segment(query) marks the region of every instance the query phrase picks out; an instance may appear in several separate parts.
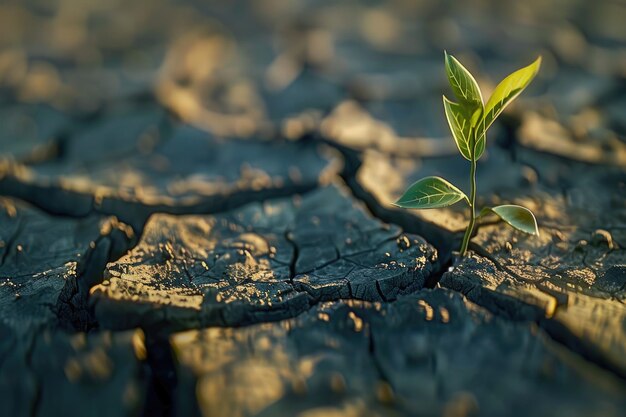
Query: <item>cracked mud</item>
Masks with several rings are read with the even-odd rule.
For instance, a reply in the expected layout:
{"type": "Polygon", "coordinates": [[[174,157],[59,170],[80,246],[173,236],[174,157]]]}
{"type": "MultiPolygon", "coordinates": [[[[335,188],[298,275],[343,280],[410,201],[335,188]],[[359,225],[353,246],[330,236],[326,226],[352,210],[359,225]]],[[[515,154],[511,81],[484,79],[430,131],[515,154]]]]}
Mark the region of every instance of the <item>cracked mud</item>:
{"type": "Polygon", "coordinates": [[[347,299],[374,301],[394,300],[399,294],[423,288],[426,280],[438,266],[435,250],[421,237],[403,233],[399,227],[385,224],[373,218],[342,189],[332,186],[299,197],[251,204],[222,215],[208,216],[177,216],[158,214],[151,217],[144,229],[142,239],[128,254],[107,266],[102,283],[91,290],[98,322],[105,327],[159,327],[233,326],[293,317],[320,301],[347,299]]]}
{"type": "Polygon", "coordinates": [[[422,1],[325,3],[259,1],[248,6],[140,0],[131,5],[11,0],[0,6],[0,339],[0,410],[10,416],[500,416],[621,416],[626,405],[626,163],[625,8],[618,2],[471,2],[440,5],[422,1]],[[426,175],[442,175],[465,190],[467,169],[450,138],[441,107],[441,93],[447,93],[441,50],[454,50],[478,75],[486,91],[527,57],[543,54],[544,67],[532,86],[490,131],[487,152],[478,167],[478,206],[519,202],[536,213],[541,236],[529,238],[487,217],[478,227],[466,258],[456,256],[468,212],[461,204],[442,210],[402,211],[390,205],[410,183],[426,175]]]}

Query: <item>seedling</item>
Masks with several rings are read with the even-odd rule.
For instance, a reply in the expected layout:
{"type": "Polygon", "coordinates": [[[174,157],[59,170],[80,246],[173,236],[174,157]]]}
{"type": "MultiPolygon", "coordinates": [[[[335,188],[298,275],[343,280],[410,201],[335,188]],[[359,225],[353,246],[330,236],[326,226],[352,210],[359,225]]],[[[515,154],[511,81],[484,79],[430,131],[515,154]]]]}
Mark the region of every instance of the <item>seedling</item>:
{"type": "Polygon", "coordinates": [[[430,209],[450,206],[462,200],[468,204],[470,209],[470,218],[460,249],[461,256],[465,255],[477,220],[489,214],[494,214],[511,226],[523,232],[535,235],[539,234],[536,219],[529,209],[516,205],[504,205],[484,208],[476,215],[475,201],[476,197],[476,166],[485,149],[487,130],[504,109],[530,84],[540,68],[541,56],[528,66],[514,72],[502,80],[493,92],[487,103],[483,104],[482,94],[476,81],[467,69],[454,57],[445,53],[445,64],[447,76],[453,92],[458,102],[454,102],[443,96],[444,111],[452,134],[461,155],[470,162],[470,194],[469,198],[464,192],[443,178],[434,176],[426,177],[412,184],[394,204],[399,207],[411,209],[430,209]]]}

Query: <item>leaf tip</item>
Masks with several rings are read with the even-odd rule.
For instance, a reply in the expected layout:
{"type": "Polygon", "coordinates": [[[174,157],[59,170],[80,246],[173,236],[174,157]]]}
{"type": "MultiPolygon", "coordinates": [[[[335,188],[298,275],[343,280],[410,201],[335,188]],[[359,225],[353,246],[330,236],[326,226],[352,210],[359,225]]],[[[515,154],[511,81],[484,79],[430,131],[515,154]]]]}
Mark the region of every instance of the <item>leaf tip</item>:
{"type": "Polygon", "coordinates": [[[535,74],[537,74],[541,66],[542,61],[542,57],[540,54],[531,65],[533,66],[535,70],[535,74]]]}
{"type": "Polygon", "coordinates": [[[451,68],[453,60],[454,57],[451,55],[447,53],[448,52],[444,50],[444,59],[445,65],[447,70],[451,70],[451,68]]]}
{"type": "Polygon", "coordinates": [[[533,233],[530,234],[540,237],[540,232],[538,227],[538,223],[536,217],[532,211],[530,209],[526,208],[525,208],[531,216],[534,230],[533,229],[533,233]]]}
{"type": "Polygon", "coordinates": [[[534,225],[534,232],[532,234],[538,237],[540,237],[540,233],[538,225],[535,217],[533,213],[534,225]]]}

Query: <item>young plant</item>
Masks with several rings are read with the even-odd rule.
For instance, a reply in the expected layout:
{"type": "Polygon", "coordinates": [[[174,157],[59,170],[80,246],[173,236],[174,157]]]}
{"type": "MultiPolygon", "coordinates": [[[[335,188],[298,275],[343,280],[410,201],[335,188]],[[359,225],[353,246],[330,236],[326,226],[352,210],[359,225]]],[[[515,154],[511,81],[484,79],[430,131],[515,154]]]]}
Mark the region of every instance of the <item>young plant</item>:
{"type": "Polygon", "coordinates": [[[410,209],[427,209],[448,207],[462,200],[469,204],[470,212],[469,223],[465,232],[460,250],[461,256],[465,255],[477,220],[489,214],[494,214],[513,227],[523,232],[536,235],[539,233],[535,217],[529,209],[516,205],[505,205],[482,208],[477,217],[475,204],[476,194],[476,166],[486,147],[486,132],[503,110],[528,86],[539,70],[541,62],[541,56],[528,66],[514,72],[502,80],[485,105],[478,84],[468,70],[454,57],[445,53],[445,64],[447,76],[457,103],[443,96],[444,111],[452,134],[461,155],[470,162],[470,194],[469,198],[464,192],[443,178],[434,176],[426,177],[412,184],[394,205],[410,209]]]}

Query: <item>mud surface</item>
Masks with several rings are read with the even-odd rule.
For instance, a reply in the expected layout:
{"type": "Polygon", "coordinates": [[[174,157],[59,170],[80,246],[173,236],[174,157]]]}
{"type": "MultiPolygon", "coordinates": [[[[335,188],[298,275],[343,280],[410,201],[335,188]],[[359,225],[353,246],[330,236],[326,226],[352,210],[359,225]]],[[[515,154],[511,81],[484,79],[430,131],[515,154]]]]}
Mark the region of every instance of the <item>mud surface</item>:
{"type": "MultiPolygon", "coordinates": [[[[619,415],[623,402],[620,391],[612,391],[615,378],[571,360],[570,354],[533,328],[499,319],[453,292],[437,288],[402,297],[392,303],[369,303],[350,301],[323,303],[295,319],[239,329],[213,328],[176,334],[172,340],[179,362],[180,390],[184,393],[196,383],[200,408],[205,415],[297,415],[301,412],[375,416],[392,415],[445,415],[449,413],[496,415],[501,414],[522,415],[532,414],[583,415],[600,411],[604,415],[619,415]],[[529,391],[536,392],[535,401],[528,405],[523,395],[529,391]],[[596,377],[608,383],[604,386],[595,386],[596,377]],[[500,380],[503,373],[509,377],[500,380]]],[[[180,414],[187,414],[187,404],[182,397],[179,402],[180,414]]]]}
{"type": "Polygon", "coordinates": [[[107,267],[102,284],[91,289],[98,321],[102,326],[114,328],[138,326],[164,328],[174,327],[233,326],[292,317],[309,309],[311,305],[321,301],[348,299],[375,301],[391,301],[400,293],[416,291],[424,287],[427,278],[439,269],[435,249],[418,236],[403,233],[399,227],[385,224],[373,218],[342,189],[332,186],[308,193],[301,197],[250,204],[225,214],[212,216],[177,216],[158,214],[152,216],[144,229],[142,239],[129,253],[107,267]]]}
{"type": "Polygon", "coordinates": [[[620,416],[626,405],[626,32],[626,7],[615,1],[441,3],[428,1],[218,3],[153,1],[117,2],[15,0],[0,4],[0,410],[15,416],[103,415],[146,416],[502,416],[620,416]],[[508,73],[542,54],[543,68],[533,84],[490,130],[487,151],[478,166],[478,205],[517,203],[530,207],[538,218],[540,237],[527,237],[487,217],[478,227],[466,258],[456,256],[468,212],[461,204],[443,210],[403,211],[390,205],[415,179],[438,174],[466,190],[468,166],[451,141],[441,106],[441,93],[449,94],[443,70],[443,48],[455,54],[473,71],[487,94],[508,73]]]}

